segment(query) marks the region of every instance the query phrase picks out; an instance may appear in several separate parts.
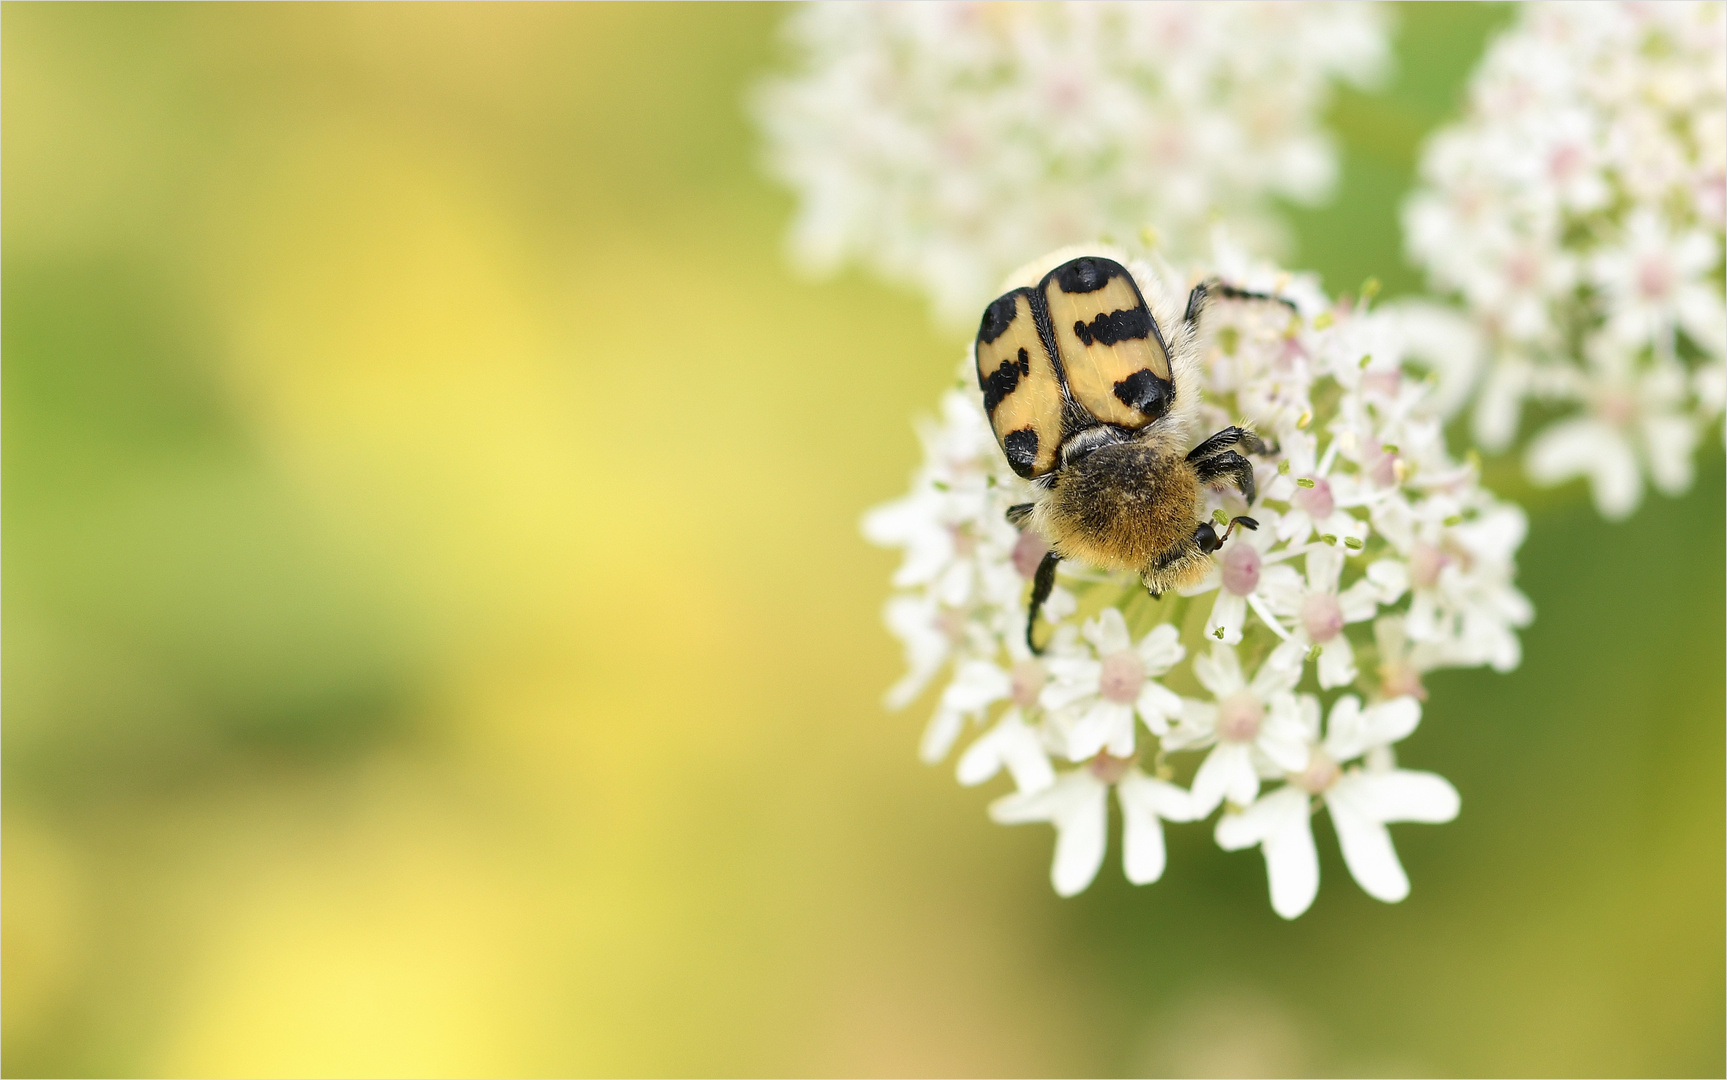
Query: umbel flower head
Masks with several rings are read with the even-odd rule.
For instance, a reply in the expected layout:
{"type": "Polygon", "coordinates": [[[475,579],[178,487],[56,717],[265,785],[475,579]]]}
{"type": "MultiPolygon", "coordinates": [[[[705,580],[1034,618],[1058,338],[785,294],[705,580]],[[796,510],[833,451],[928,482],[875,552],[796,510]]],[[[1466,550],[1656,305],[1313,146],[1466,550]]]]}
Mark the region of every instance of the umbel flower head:
{"type": "Polygon", "coordinates": [[[1727,393],[1727,311],[1723,302],[1723,229],[1727,216],[1727,9],[1720,3],[1560,3],[1522,4],[1513,25],[1492,44],[1471,83],[1465,119],[1433,137],[1422,154],[1420,188],[1405,208],[1406,247],[1436,287],[1461,299],[1492,358],[1475,404],[1474,431],[1486,449],[1503,450],[1517,441],[1527,404],[1538,405],[1541,425],[1524,448],[1524,470],[1540,485],[1586,476],[1599,512],[1621,519],[1640,505],[1646,480],[1670,495],[1691,487],[1695,451],[1720,416],[1727,393]]]}
{"type": "Polygon", "coordinates": [[[1006,511],[1033,491],[1010,470],[986,423],[970,357],[923,435],[926,457],[906,495],[867,514],[865,536],[906,553],[887,605],[888,626],[905,644],[908,674],[888,695],[898,707],[939,685],[922,755],[933,764],[959,751],[958,778],[970,786],[1008,772],[1016,789],[989,809],[999,823],[1049,822],[1058,832],[1051,881],[1062,896],[1085,890],[1105,860],[1110,794],[1122,808],[1124,874],[1137,885],[1159,880],[1165,869],[1164,827],[1222,814],[1214,830],[1223,848],[1263,850],[1275,911],[1293,919],[1313,902],[1319,872],[1309,815],[1323,806],[1337,829],[1350,872],[1372,896],[1395,902],[1409,890],[1387,823],[1450,820],[1459,797],[1442,777],[1398,768],[1393,746],[1417,728],[1428,693],[1422,677],[1432,669],[1488,665],[1505,672],[1519,664],[1518,631],[1534,614],[1512,580],[1525,517],[1481,488],[1474,465],[1452,458],[1430,403],[1437,381],[1405,366],[1403,324],[1364,301],[1329,301],[1312,281],[1257,264],[1220,245],[1214,262],[1187,276],[1140,259],[1127,265],[1147,287],[1154,276],[1171,288],[1212,277],[1294,299],[1300,311],[1257,300],[1215,300],[1200,324],[1203,400],[1194,437],[1239,421],[1274,445],[1256,460],[1258,500],[1248,507],[1234,488],[1206,487],[1204,512],[1219,518],[1251,513],[1261,528],[1231,537],[1215,557],[1212,575],[1185,592],[1152,597],[1136,578],[1064,562],[1044,618],[1055,624],[1041,656],[1025,646],[1026,602],[1045,542],[1007,523],[1006,511]]]}
{"type": "Polygon", "coordinates": [[[768,140],[768,167],[798,195],[792,248],[805,264],[824,270],[854,259],[895,280],[918,284],[947,321],[969,323],[1005,273],[1039,253],[1085,235],[1136,238],[1150,226],[1170,251],[1198,251],[1218,216],[1262,246],[1281,233],[1269,210],[1272,196],[1310,203],[1327,195],[1337,174],[1337,153],[1319,120],[1334,82],[1367,83],[1384,70],[1389,54],[1384,10],[1364,3],[1191,3],[822,3],[801,8],[787,22],[792,71],[760,88],[755,109],[768,140]]]}

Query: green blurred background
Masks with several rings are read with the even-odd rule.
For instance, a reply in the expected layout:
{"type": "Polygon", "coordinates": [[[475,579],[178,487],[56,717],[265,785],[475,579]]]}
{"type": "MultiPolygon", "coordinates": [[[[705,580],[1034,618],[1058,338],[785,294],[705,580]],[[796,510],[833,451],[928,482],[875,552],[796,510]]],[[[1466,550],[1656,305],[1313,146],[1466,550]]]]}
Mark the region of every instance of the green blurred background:
{"type": "MultiPolygon", "coordinates": [[[[1692,495],[1606,526],[1574,488],[1531,493],[1502,465],[1490,480],[1532,508],[1521,582],[1539,609],[1519,672],[1442,674],[1405,759],[1445,773],[1464,795],[1458,822],[1397,832],[1416,890],[1396,907],[1360,894],[1320,829],[1325,886],[1312,912],[1290,925],[1271,914],[1258,856],[1217,852],[1204,828],[1176,828],[1167,880],[1135,890],[1112,861],[1088,894],[1061,902],[1047,886],[1050,830],[990,825],[982,793],[914,760],[927,702],[890,716],[877,703],[901,662],[878,617],[894,558],[857,537],[860,511],[899,492],[919,453],[907,419],[932,407],[963,343],[932,329],[920,299],[867,280],[799,281],[781,257],[791,198],[763,180],[742,96],[776,58],[781,6],[6,5],[0,12],[4,155],[4,1069],[7,1074],[957,1073],[1723,1074],[1724,468],[1713,446],[1692,495]]],[[[1461,83],[1503,8],[1402,7],[1398,77],[1379,94],[1344,94],[1333,110],[1347,169],[1334,205],[1297,214],[1299,257],[1341,292],[1376,273],[1394,294],[1418,285],[1400,259],[1395,213],[1423,133],[1455,111],[1461,83]]]]}

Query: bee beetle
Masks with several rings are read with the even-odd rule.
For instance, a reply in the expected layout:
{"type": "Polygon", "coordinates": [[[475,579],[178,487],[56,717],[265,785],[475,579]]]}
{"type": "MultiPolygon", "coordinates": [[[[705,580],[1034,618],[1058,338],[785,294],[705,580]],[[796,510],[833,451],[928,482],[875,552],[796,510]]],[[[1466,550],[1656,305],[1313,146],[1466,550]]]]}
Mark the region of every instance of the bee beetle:
{"type": "MultiPolygon", "coordinates": [[[[1257,529],[1253,517],[1235,516],[1220,531],[1201,517],[1201,485],[1221,481],[1235,485],[1250,505],[1256,496],[1253,466],[1245,456],[1267,449],[1251,431],[1233,425],[1189,446],[1200,400],[1196,323],[1211,296],[1272,300],[1295,307],[1283,298],[1240,290],[1212,279],[1193,288],[1179,323],[1169,309],[1161,326],[1128,268],[1108,258],[1090,254],[1061,263],[1034,284],[1013,288],[986,306],[974,345],[977,379],[993,432],[1013,471],[1040,488],[1036,501],[1011,507],[1007,517],[1017,527],[1035,529],[1050,545],[1035,574],[1025,636],[1030,649],[1040,652],[1033,635],[1039,612],[1053,588],[1056,566],[1062,559],[1137,573],[1152,596],[1198,582],[1210,567],[1210,557],[1237,526],[1257,529]]],[[[1153,280],[1154,299],[1165,301],[1153,280]]]]}

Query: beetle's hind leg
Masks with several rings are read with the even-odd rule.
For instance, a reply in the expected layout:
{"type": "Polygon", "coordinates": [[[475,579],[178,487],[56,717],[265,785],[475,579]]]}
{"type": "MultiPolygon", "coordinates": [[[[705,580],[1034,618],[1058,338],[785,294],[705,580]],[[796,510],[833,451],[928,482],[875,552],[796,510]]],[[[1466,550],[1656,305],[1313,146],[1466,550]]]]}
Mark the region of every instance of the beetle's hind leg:
{"type": "Polygon", "coordinates": [[[1247,502],[1251,505],[1257,495],[1253,466],[1247,459],[1233,451],[1224,451],[1196,463],[1194,468],[1201,483],[1207,483],[1220,479],[1228,479],[1239,489],[1247,502]]]}
{"type": "Polygon", "coordinates": [[[1053,590],[1057,565],[1061,560],[1061,556],[1051,550],[1044,555],[1035,573],[1032,593],[1029,606],[1025,637],[1027,646],[1034,655],[1041,655],[1043,649],[1035,642],[1034,632],[1039,613],[1053,590]]]}

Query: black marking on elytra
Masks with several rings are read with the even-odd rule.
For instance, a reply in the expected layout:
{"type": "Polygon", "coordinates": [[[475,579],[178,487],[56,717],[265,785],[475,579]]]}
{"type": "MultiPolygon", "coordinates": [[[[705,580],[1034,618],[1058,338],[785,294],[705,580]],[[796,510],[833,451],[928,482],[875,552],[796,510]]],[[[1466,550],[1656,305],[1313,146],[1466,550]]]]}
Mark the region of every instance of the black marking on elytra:
{"type": "Polygon", "coordinates": [[[1148,369],[1141,369],[1125,379],[1115,383],[1113,389],[1115,396],[1129,407],[1153,418],[1161,417],[1168,409],[1173,396],[1174,389],[1171,383],[1158,377],[1148,369]]]}
{"type": "Polygon", "coordinates": [[[1023,528],[1028,521],[1036,504],[1030,503],[1023,503],[1011,506],[1007,509],[1005,515],[1008,522],[1017,528],[1023,528]]]}
{"type": "Polygon", "coordinates": [[[1227,479],[1233,482],[1241,492],[1248,503],[1252,503],[1256,495],[1256,488],[1252,463],[1233,451],[1224,451],[1197,463],[1195,470],[1201,483],[1206,483],[1221,479],[1227,479]]]}
{"type": "Polygon", "coordinates": [[[1040,655],[1043,650],[1034,640],[1034,631],[1039,612],[1053,590],[1056,569],[1061,557],[1052,550],[1045,554],[1035,573],[1026,629],[1026,643],[1033,655],[1040,655]]]}
{"type": "Polygon", "coordinates": [[[1093,292],[1105,287],[1113,277],[1126,274],[1125,269],[1112,260],[1096,257],[1083,257],[1071,261],[1055,269],[1052,273],[1059,286],[1065,293],[1078,294],[1093,292]]]}
{"type": "Polygon", "coordinates": [[[1022,347],[1018,350],[1017,358],[1003,361],[996,371],[992,372],[983,386],[985,413],[991,416],[1002,401],[1014,393],[1022,377],[1029,376],[1030,368],[1028,350],[1022,347]]]}
{"type": "Polygon", "coordinates": [[[1121,341],[1143,339],[1150,335],[1153,323],[1149,309],[1142,305],[1135,309],[1124,309],[1097,315],[1090,324],[1080,321],[1074,322],[1073,331],[1088,348],[1095,342],[1109,347],[1121,341]]]}
{"type": "Polygon", "coordinates": [[[1252,432],[1238,426],[1231,426],[1214,433],[1188,452],[1186,459],[1190,462],[1197,462],[1231,446],[1239,443],[1244,451],[1250,454],[1258,454],[1263,452],[1265,448],[1264,443],[1252,432]]]}
{"type": "Polygon", "coordinates": [[[979,342],[989,344],[1001,336],[1013,323],[1016,313],[1016,297],[1026,290],[1015,290],[996,299],[987,306],[980,324],[978,335],[979,342]]]}
{"type": "Polygon", "coordinates": [[[1036,431],[1030,426],[1006,433],[1002,440],[1005,455],[1014,471],[1022,477],[1029,477],[1032,471],[1038,455],[1039,439],[1036,431]]]}

